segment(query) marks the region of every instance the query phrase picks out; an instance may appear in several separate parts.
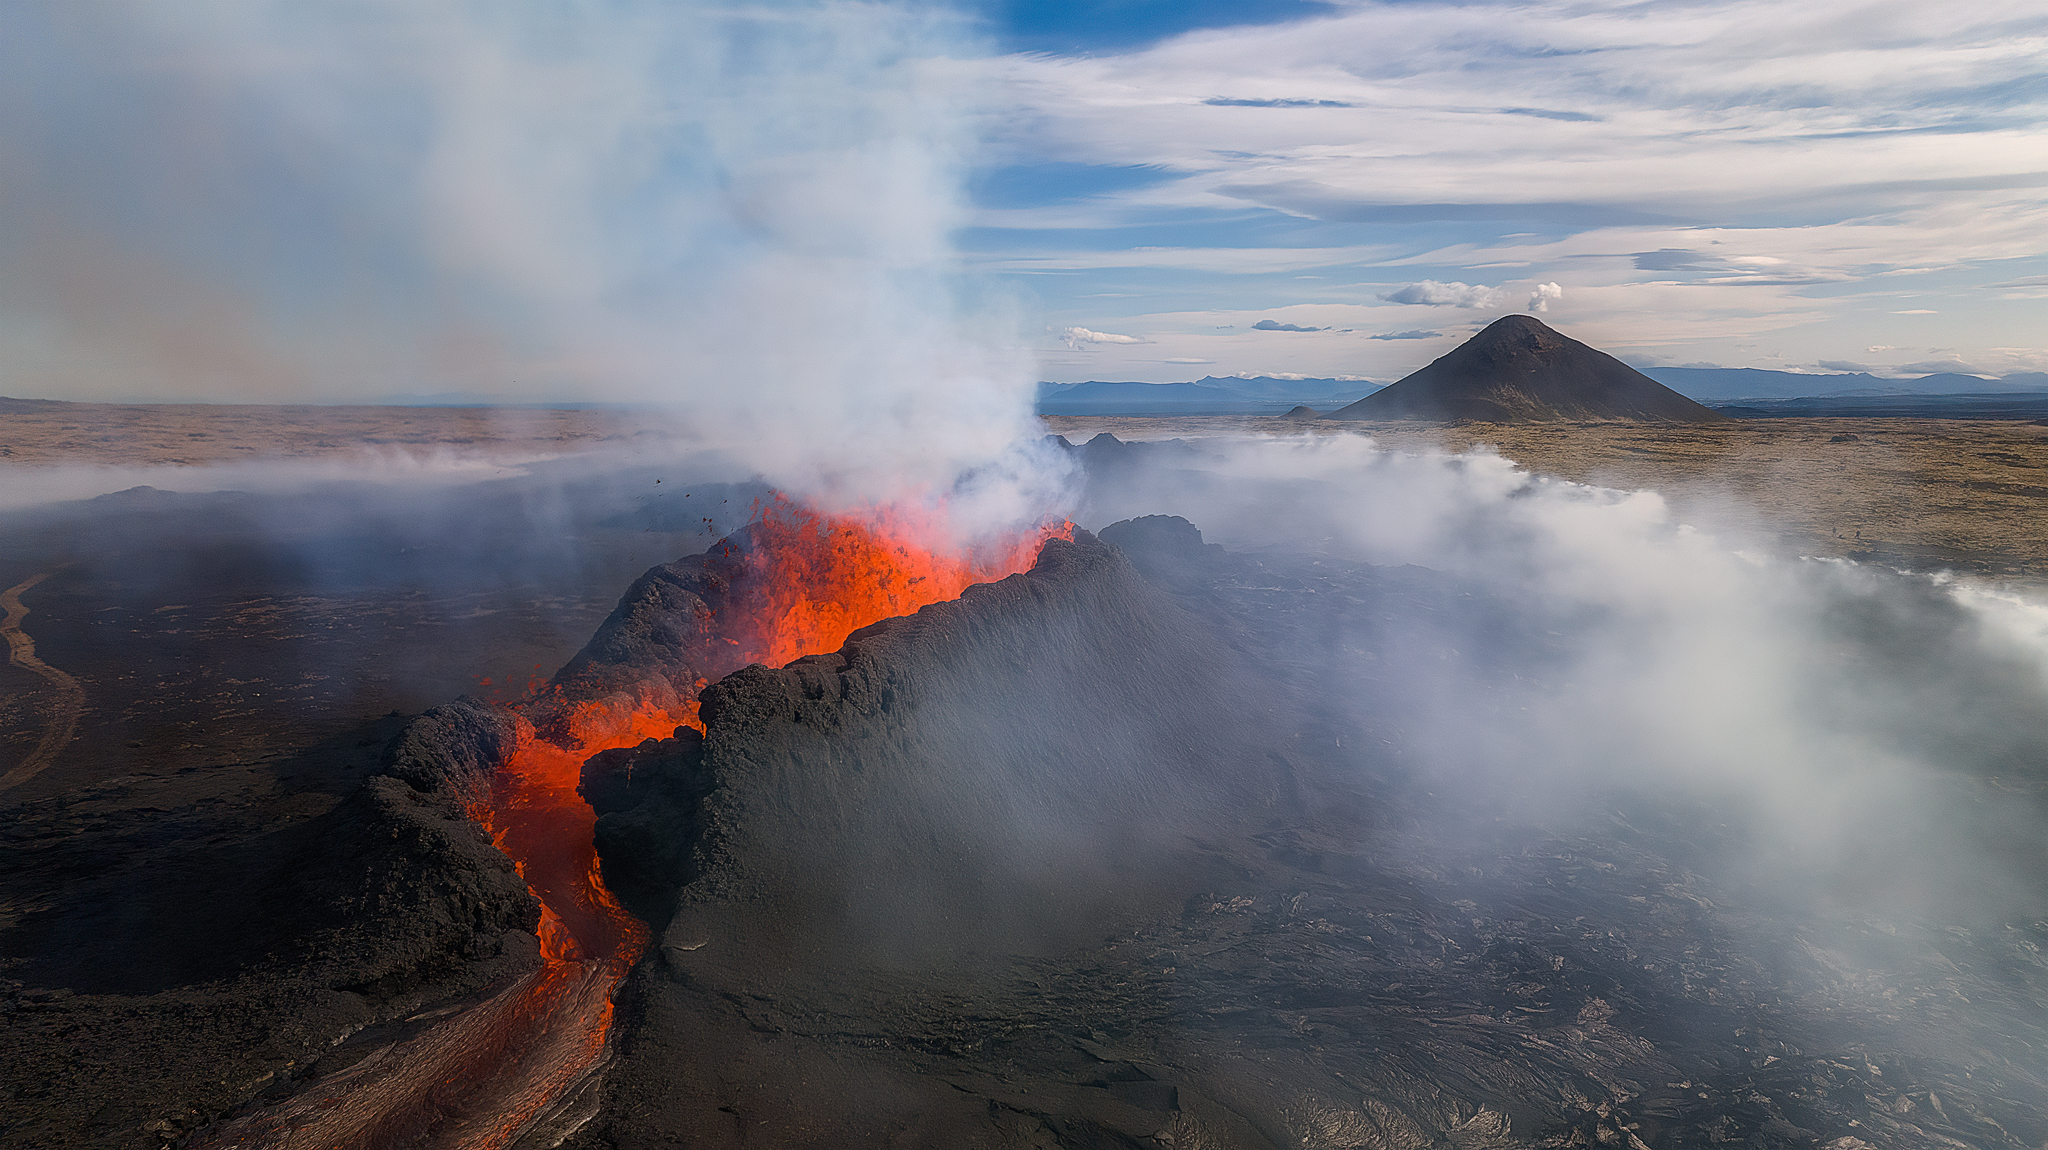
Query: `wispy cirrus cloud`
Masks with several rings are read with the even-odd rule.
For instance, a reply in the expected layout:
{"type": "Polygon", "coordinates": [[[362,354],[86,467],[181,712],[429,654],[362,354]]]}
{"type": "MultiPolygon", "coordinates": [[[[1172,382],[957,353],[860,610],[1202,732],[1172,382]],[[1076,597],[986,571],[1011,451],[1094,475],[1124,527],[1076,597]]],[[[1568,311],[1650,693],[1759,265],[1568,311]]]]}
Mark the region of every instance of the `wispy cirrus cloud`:
{"type": "Polygon", "coordinates": [[[1836,0],[1796,6],[1729,0],[1660,7],[1554,1],[1521,4],[1360,2],[1336,18],[1185,36],[1120,56],[1013,58],[1005,68],[1014,93],[1031,111],[1006,132],[1010,146],[1084,161],[1157,164],[1181,173],[1187,203],[1227,193],[1299,211],[1319,194],[1328,206],[1560,212],[1565,204],[1611,215],[1793,210],[1816,195],[1838,197],[1842,216],[1961,190],[1994,191],[2040,171],[2027,149],[2040,109],[2036,61],[2048,47],[2048,12],[2019,0],[1997,0],[1962,11],[1917,15],[1878,0],[1836,0]]]}
{"type": "Polygon", "coordinates": [[[1141,247],[1088,250],[1073,249],[1036,251],[1026,254],[984,254],[977,259],[984,269],[1024,273],[1136,268],[1233,274],[1273,274],[1365,264],[1390,256],[1395,249],[1380,246],[1314,247],[1141,247]]]}
{"type": "Polygon", "coordinates": [[[1212,97],[1201,102],[1208,106],[1282,108],[1347,108],[1358,106],[1353,102],[1322,99],[1272,98],[1238,98],[1212,97]]]}
{"type": "MultiPolygon", "coordinates": [[[[1058,252],[1003,251],[1006,271],[1045,254],[1073,272],[1170,266],[1189,274],[1154,285],[1161,312],[1343,300],[1336,292],[1290,296],[1267,278],[1289,270],[1252,253],[1284,245],[1294,271],[1314,271],[1303,252],[1357,249],[1349,269],[1410,268],[1410,283],[1464,284],[1480,290],[1513,267],[1514,293],[1447,302],[1418,290],[1396,304],[1481,309],[1542,305],[1558,324],[1588,321],[1645,340],[1701,343],[1668,359],[1766,364],[1847,357],[1883,334],[1886,312],[1919,310],[1880,301],[1886,291],[2023,303],[2048,294],[2038,273],[2048,269],[2048,164],[2037,144],[2048,101],[2036,61],[2048,53],[2048,12],[2030,0],[1995,0],[1963,10],[1914,8],[1882,0],[1820,0],[1800,6],[1729,0],[1648,6],[1616,0],[1353,0],[1315,20],[1187,34],[1119,55],[1013,57],[1000,62],[1007,102],[990,110],[991,140],[1004,155],[1056,156],[1067,162],[1149,166],[1161,180],[1071,206],[1028,225],[1061,231],[1058,252]],[[1182,245],[1171,258],[1130,253],[1164,233],[1182,245]],[[1528,284],[1567,284],[1569,298],[1529,298],[1528,284]],[[1104,242],[1081,246],[1072,238],[1092,227],[1104,242]]],[[[1947,341],[1968,348],[2016,342],[2019,310],[1932,304],[1947,341]]],[[[1030,208],[998,225],[1023,225],[1030,208]]]]}

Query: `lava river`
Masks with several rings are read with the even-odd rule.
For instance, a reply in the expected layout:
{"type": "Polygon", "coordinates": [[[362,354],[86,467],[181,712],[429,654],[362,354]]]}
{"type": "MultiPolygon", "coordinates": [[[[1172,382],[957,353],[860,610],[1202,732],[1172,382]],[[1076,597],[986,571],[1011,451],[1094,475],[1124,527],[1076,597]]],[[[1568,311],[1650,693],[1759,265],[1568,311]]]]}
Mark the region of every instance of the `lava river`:
{"type": "MultiPolygon", "coordinates": [[[[308,1087],[283,1103],[220,1127],[194,1145],[310,1148],[421,1146],[495,1150],[531,1136],[548,1145],[594,1113],[596,1078],[606,1056],[613,992],[647,945],[647,931],[604,887],[593,843],[594,813],[577,791],[583,761],[598,752],[669,736],[679,725],[700,726],[693,699],[678,712],[605,700],[564,700],[556,687],[511,705],[519,732],[517,748],[495,773],[490,794],[471,803],[470,814],[512,860],[541,907],[541,967],[491,997],[308,1087]]],[[[712,629],[726,658],[702,669],[709,680],[754,662],[780,666],[804,655],[836,650],[858,628],[958,596],[966,587],[1029,568],[1045,539],[1072,537],[1072,523],[1046,527],[959,556],[932,551],[913,541],[929,534],[899,513],[828,517],[779,498],[757,509],[743,544],[720,542],[721,556],[740,560],[740,575],[712,629]]]]}

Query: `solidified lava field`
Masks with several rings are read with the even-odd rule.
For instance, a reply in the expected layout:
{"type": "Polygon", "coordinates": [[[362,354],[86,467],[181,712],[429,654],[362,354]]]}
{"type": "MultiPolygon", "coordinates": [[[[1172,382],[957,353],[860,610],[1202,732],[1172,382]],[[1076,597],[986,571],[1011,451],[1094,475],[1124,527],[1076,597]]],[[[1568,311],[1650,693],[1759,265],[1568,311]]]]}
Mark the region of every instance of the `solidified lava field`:
{"type": "MultiPolygon", "coordinates": [[[[1805,881],[1780,829],[1735,792],[1663,787],[1639,752],[1630,771],[1559,770],[1541,712],[1598,675],[1576,639],[1603,623],[1521,581],[1361,560],[1311,537],[1254,550],[1207,543],[1200,518],[1151,514],[1159,486],[1224,505],[1217,464],[1199,445],[1105,443],[1079,450],[1094,531],[1048,541],[1028,570],[854,633],[838,650],[726,672],[688,642],[748,578],[713,545],[651,500],[646,477],[597,485],[558,526],[576,545],[535,551],[517,484],[452,501],[436,523],[351,511],[293,538],[258,498],[131,496],[21,519],[9,534],[8,586],[48,569],[23,623],[43,661],[77,675],[87,700],[79,739],[8,796],[6,1142],[26,1146],[208,1144],[221,1120],[269,1113],[394,1044],[476,1016],[480,1001],[539,967],[538,908],[464,805],[508,751],[498,709],[452,698],[539,669],[610,692],[704,680],[701,727],[595,755],[580,770],[606,883],[651,935],[617,994],[609,1063],[556,1121],[513,1145],[1086,1147],[2039,1146],[2048,1141],[2048,892],[2040,836],[2048,779],[2048,687],[1979,638],[1936,589],[1914,583],[1830,599],[1806,674],[1920,696],[1911,714],[1845,712],[1873,742],[1925,749],[1945,771],[1918,794],[1967,829],[1953,858],[1915,852],[1908,823],[1860,827],[1844,866],[1805,881]],[[378,555],[342,575],[319,558],[378,555]]],[[[34,743],[37,714],[27,700],[6,716],[10,752],[34,743]]],[[[1683,730],[1712,703],[1674,697],[1661,721],[1683,730]]],[[[440,1135],[474,1116],[449,1098],[440,1135]]],[[[385,1142],[437,1137],[432,1119],[385,1142]]]]}

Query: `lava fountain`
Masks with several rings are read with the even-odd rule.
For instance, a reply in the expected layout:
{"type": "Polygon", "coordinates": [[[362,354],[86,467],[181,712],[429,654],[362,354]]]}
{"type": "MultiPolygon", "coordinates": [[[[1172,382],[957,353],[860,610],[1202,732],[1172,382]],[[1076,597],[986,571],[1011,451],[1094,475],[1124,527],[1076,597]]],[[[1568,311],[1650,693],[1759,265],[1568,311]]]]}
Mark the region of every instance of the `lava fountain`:
{"type": "Polygon", "coordinates": [[[1048,538],[1072,538],[1071,522],[1048,525],[953,554],[920,541],[936,537],[930,520],[898,509],[828,516],[779,497],[757,507],[750,525],[717,544],[703,559],[721,569],[728,590],[696,647],[701,667],[687,698],[652,700],[614,694],[582,699],[561,679],[511,706],[518,743],[469,812],[510,859],[541,906],[541,968],[421,1034],[378,1050],[274,1107],[227,1124],[194,1145],[289,1147],[412,1146],[499,1150],[530,1134],[567,1133],[594,1111],[593,1081],[606,1056],[614,990],[647,945],[647,931],[604,886],[593,842],[595,814],[577,791],[583,763],[598,752],[670,736],[679,725],[701,728],[694,693],[711,681],[752,662],[780,666],[804,655],[834,651],[859,628],[959,596],[968,586],[1026,570],[1048,538]]]}

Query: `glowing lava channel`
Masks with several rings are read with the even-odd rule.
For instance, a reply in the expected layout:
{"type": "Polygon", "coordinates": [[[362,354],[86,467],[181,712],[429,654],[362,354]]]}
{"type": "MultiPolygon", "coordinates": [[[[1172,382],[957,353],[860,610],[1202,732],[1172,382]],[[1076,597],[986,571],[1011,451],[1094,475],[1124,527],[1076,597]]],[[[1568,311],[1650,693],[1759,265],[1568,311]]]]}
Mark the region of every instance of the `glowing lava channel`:
{"type": "MultiPolygon", "coordinates": [[[[1072,538],[1073,523],[1062,522],[961,556],[946,556],[910,542],[913,530],[902,513],[878,512],[862,518],[821,515],[778,496],[758,508],[745,558],[745,574],[714,626],[732,646],[730,665],[705,670],[721,674],[756,661],[778,667],[806,654],[837,650],[856,629],[958,597],[969,586],[1029,568],[1047,538],[1072,538]]],[[[576,791],[584,761],[602,751],[667,737],[682,724],[703,729],[691,699],[684,714],[617,708],[598,702],[577,703],[568,720],[568,748],[540,737],[522,716],[517,749],[495,778],[490,806],[471,811],[515,865],[542,907],[541,948],[549,969],[564,968],[562,976],[533,986],[531,993],[595,982],[569,977],[567,968],[593,968],[604,973],[605,1008],[593,1012],[573,994],[567,1004],[591,1027],[557,1077],[563,1087],[583,1076],[603,1056],[611,1014],[609,995],[647,946],[647,931],[605,888],[593,842],[595,814],[576,791]]],[[[528,1097],[518,1113],[506,1113],[497,1138],[471,1144],[492,1149],[506,1144],[549,1103],[549,1097],[528,1097]]]]}
{"type": "MultiPolygon", "coordinates": [[[[680,712],[539,694],[510,706],[519,732],[516,749],[494,775],[490,795],[468,809],[515,865],[541,906],[541,967],[490,998],[407,1040],[383,1047],[272,1107],[215,1128],[195,1141],[194,1147],[459,1147],[465,1150],[500,1150],[529,1132],[562,1137],[595,1111],[585,1090],[606,1054],[614,991],[648,943],[647,931],[604,887],[593,842],[594,813],[577,791],[584,760],[599,752],[668,736],[681,724],[701,728],[693,699],[680,712]],[[569,719],[548,726],[566,732],[560,742],[540,736],[526,715],[567,706],[569,719]]],[[[729,542],[723,556],[744,561],[713,629],[723,661],[699,670],[713,679],[754,661],[780,666],[804,654],[836,650],[860,627],[957,597],[966,587],[1029,568],[1046,539],[1073,537],[1071,522],[1046,527],[956,557],[918,545],[918,522],[897,512],[835,517],[818,514],[778,497],[760,508],[743,547],[729,542]]]]}

